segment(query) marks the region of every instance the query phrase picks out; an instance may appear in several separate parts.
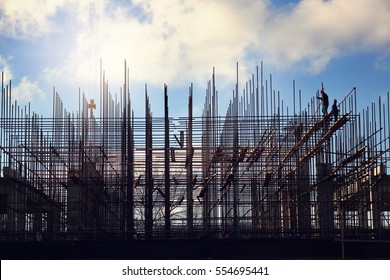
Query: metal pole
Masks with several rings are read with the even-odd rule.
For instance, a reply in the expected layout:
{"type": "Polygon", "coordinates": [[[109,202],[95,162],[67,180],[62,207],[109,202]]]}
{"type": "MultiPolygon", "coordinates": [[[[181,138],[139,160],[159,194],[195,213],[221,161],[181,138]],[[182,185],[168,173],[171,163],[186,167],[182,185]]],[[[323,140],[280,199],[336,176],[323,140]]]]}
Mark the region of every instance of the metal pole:
{"type": "Polygon", "coordinates": [[[171,212],[170,193],[170,157],[169,153],[170,149],[170,135],[169,128],[170,130],[169,122],[169,118],[168,95],[168,87],[165,83],[164,88],[164,94],[165,122],[165,136],[164,134],[165,150],[165,187],[164,192],[165,196],[164,200],[165,204],[165,230],[166,238],[169,239],[170,237],[171,223],[170,210],[171,212]]]}

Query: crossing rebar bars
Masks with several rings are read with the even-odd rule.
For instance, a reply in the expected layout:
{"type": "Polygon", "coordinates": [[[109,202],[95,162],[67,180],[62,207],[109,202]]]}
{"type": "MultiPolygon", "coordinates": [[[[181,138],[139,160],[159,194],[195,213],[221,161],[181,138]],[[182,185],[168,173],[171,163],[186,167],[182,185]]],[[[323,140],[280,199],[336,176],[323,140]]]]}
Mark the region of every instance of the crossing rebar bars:
{"type": "Polygon", "coordinates": [[[239,69],[237,64],[235,85],[230,103],[224,116],[220,114],[215,69],[207,86],[202,116],[195,116],[193,109],[193,84],[189,88],[187,117],[171,117],[168,102],[168,85],[163,85],[164,117],[153,117],[147,86],[145,84],[145,117],[134,117],[129,87],[129,72],[125,61],[124,68],[124,83],[119,96],[110,94],[101,63],[100,70],[100,104],[88,99],[80,90],[78,112],[67,112],[60,96],[53,88],[53,116],[49,118],[37,115],[28,106],[22,107],[11,96],[11,81],[5,86],[2,73],[0,128],[0,236],[2,240],[72,239],[83,240],[111,239],[196,238],[205,236],[215,238],[257,238],[261,237],[294,238],[390,238],[390,189],[388,171],[390,140],[389,94],[357,113],[355,87],[337,105],[340,112],[337,120],[331,113],[321,116],[317,99],[313,97],[305,109],[301,102],[301,91],[297,92],[299,106],[296,106],[296,86],[293,80],[293,109],[291,114],[281,98],[281,92],[275,92],[271,74],[268,80],[264,79],[262,63],[241,90],[239,80],[239,69]],[[101,113],[95,113],[97,104],[101,113]]]}

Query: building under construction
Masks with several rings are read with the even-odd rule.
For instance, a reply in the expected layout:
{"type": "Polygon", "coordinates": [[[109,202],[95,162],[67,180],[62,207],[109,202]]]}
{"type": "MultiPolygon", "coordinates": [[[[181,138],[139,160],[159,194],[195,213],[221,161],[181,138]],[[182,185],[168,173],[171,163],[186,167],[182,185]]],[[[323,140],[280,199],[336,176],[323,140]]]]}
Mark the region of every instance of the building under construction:
{"type": "Polygon", "coordinates": [[[100,101],[88,99],[79,92],[79,110],[71,113],[65,109],[59,95],[53,90],[53,117],[38,116],[29,106],[21,107],[12,97],[11,81],[2,81],[0,135],[0,238],[2,242],[15,241],[39,241],[178,240],[210,238],[214,240],[305,239],[327,239],[390,240],[390,182],[387,174],[390,151],[390,124],[389,97],[367,106],[362,112],[357,112],[355,87],[338,103],[339,115],[322,114],[320,101],[315,96],[304,106],[301,101],[301,91],[296,92],[293,82],[293,108],[285,106],[280,93],[273,90],[272,76],[265,80],[262,63],[242,89],[237,78],[230,103],[224,114],[218,106],[218,92],[216,88],[214,70],[207,87],[202,116],[193,115],[193,86],[188,87],[188,115],[179,117],[171,117],[168,104],[168,85],[162,87],[161,94],[165,96],[164,116],[154,117],[147,90],[145,86],[145,117],[134,117],[129,87],[129,73],[125,62],[123,86],[118,97],[110,94],[103,70],[100,79],[100,101]]]}

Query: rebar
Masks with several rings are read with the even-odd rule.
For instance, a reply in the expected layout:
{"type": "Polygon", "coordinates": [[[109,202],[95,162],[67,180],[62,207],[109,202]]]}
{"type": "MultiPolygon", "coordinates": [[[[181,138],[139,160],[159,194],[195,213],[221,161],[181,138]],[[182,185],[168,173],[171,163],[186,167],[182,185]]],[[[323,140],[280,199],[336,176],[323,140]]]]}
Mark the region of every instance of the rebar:
{"type": "Polygon", "coordinates": [[[147,88],[145,84],[145,117],[135,117],[131,101],[128,70],[126,60],[124,66],[124,81],[119,97],[110,93],[101,62],[100,67],[100,105],[90,100],[79,89],[79,107],[77,112],[67,112],[60,96],[53,87],[53,117],[38,116],[29,106],[21,107],[11,94],[11,80],[6,86],[2,72],[0,128],[0,240],[75,240],[194,238],[202,237],[239,239],[258,238],[355,238],[388,239],[390,235],[390,191],[388,171],[390,148],[390,132],[389,94],[357,113],[357,91],[355,86],[338,105],[340,111],[338,120],[333,120],[331,114],[321,116],[315,97],[303,108],[300,89],[296,95],[296,84],[293,80],[293,109],[291,114],[283,101],[281,92],[275,92],[271,74],[265,81],[262,63],[241,90],[239,80],[239,68],[236,64],[236,79],[231,100],[224,116],[220,114],[215,69],[207,86],[202,114],[195,117],[193,107],[194,84],[189,85],[188,116],[171,117],[168,103],[168,85],[163,85],[164,105],[164,117],[153,116],[147,88]],[[100,113],[95,112],[96,106],[100,107],[100,113]]]}

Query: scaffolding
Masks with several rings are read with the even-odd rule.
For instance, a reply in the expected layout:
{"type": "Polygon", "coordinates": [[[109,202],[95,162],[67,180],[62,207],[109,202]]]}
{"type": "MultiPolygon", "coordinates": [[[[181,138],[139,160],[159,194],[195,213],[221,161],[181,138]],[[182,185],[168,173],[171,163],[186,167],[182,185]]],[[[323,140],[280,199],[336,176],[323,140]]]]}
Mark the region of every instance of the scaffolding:
{"type": "Polygon", "coordinates": [[[225,115],[219,113],[214,69],[207,87],[202,116],[193,116],[193,84],[188,88],[188,116],[170,117],[168,102],[168,86],[164,84],[164,117],[153,117],[147,86],[145,86],[145,117],[135,117],[130,97],[128,68],[125,61],[123,87],[119,98],[110,94],[102,67],[100,71],[100,113],[96,114],[96,104],[79,91],[79,108],[77,112],[69,112],[64,108],[61,96],[53,89],[53,115],[50,119],[34,113],[29,106],[21,107],[11,96],[11,80],[6,86],[2,75],[0,134],[0,240],[103,240],[219,238],[242,239],[265,238],[337,238],[388,239],[390,231],[390,185],[387,169],[389,159],[390,137],[389,92],[384,103],[381,97],[361,112],[357,112],[355,87],[338,104],[340,113],[337,119],[330,113],[325,115],[319,113],[319,103],[315,95],[304,109],[301,103],[301,91],[297,95],[293,81],[293,113],[285,106],[280,93],[273,90],[272,77],[265,81],[262,62],[243,89],[239,88],[238,73],[233,95],[225,115]]]}

